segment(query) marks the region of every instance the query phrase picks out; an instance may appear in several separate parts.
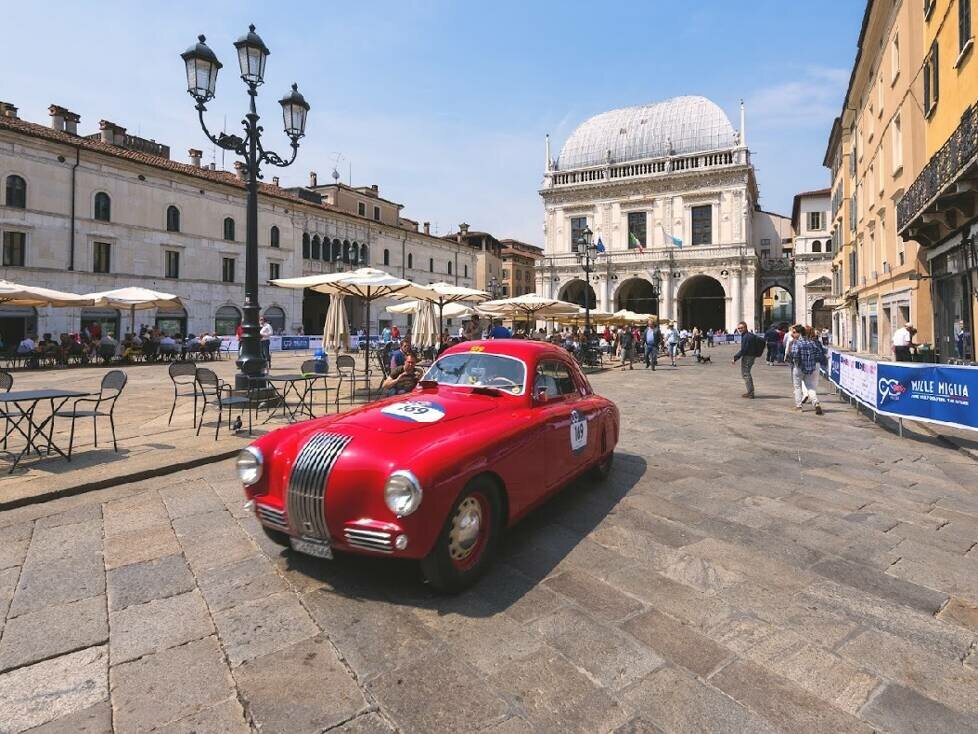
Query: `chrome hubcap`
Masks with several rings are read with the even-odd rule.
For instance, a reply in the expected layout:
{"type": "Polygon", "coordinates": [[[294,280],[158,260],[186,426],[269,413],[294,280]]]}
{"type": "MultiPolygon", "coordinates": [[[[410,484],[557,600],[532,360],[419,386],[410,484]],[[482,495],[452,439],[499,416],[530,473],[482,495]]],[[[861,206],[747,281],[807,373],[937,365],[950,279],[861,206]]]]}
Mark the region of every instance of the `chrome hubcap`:
{"type": "Polygon", "coordinates": [[[462,560],[469,556],[476,545],[479,538],[482,525],[482,507],[478,500],[473,497],[467,497],[460,504],[453,520],[452,530],[450,536],[449,552],[452,559],[458,561],[462,560]]]}

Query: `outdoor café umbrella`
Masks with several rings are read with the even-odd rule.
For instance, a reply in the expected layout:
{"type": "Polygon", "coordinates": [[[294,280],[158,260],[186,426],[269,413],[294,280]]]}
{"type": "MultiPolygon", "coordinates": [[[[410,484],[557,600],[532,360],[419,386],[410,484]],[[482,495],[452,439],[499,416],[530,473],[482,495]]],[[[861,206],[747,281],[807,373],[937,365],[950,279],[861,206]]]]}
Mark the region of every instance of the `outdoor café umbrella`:
{"type": "Polygon", "coordinates": [[[435,321],[433,302],[429,300],[420,300],[411,333],[413,345],[422,351],[435,346],[440,339],[440,332],[435,321]]]}
{"type": "Polygon", "coordinates": [[[323,351],[331,349],[336,353],[344,346],[348,344],[349,329],[345,304],[345,296],[341,294],[334,294],[330,298],[325,320],[323,336],[323,351]]]}
{"type": "Polygon", "coordinates": [[[91,295],[80,295],[39,287],[24,285],[0,279],[0,303],[16,306],[52,306],[59,307],[90,306],[94,303],[91,295]]]}
{"type": "Polygon", "coordinates": [[[426,296],[422,296],[423,300],[428,300],[438,307],[438,329],[439,339],[443,328],[443,319],[445,307],[450,304],[464,302],[474,303],[488,300],[491,296],[486,291],[465,287],[446,282],[436,282],[425,287],[431,292],[426,296]]]}
{"type": "Polygon", "coordinates": [[[93,305],[97,306],[121,309],[129,308],[131,316],[131,324],[130,333],[134,333],[135,319],[135,311],[151,309],[170,310],[183,309],[183,304],[179,297],[173,294],[159,292],[140,287],[126,287],[107,291],[91,293],[86,296],[94,300],[93,305]]]}
{"type": "Polygon", "coordinates": [[[509,298],[483,302],[478,307],[479,311],[491,317],[522,319],[529,321],[539,319],[556,319],[561,317],[574,315],[578,313],[579,305],[556,299],[547,298],[531,293],[509,298]]]}
{"type": "Polygon", "coordinates": [[[336,294],[358,297],[366,302],[366,370],[368,388],[368,400],[370,387],[369,379],[370,365],[369,361],[370,345],[370,306],[373,301],[397,295],[410,298],[430,298],[432,293],[429,288],[370,267],[351,271],[271,280],[272,284],[280,287],[304,289],[308,288],[314,291],[331,295],[336,294]]]}
{"type": "MultiPolygon", "coordinates": [[[[477,313],[477,308],[459,302],[445,304],[442,310],[444,317],[464,319],[477,313]]],[[[405,315],[416,315],[420,306],[425,301],[419,300],[411,300],[389,306],[385,309],[390,313],[405,315]]]]}

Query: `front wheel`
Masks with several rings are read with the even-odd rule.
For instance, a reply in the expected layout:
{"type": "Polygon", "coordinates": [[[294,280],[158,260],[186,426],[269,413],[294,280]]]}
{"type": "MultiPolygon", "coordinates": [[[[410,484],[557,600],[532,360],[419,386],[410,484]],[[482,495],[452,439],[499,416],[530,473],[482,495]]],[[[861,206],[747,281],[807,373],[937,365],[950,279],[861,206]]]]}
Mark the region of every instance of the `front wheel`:
{"type": "Polygon", "coordinates": [[[495,554],[501,529],[501,504],[497,487],[489,478],[477,478],[468,485],[455,502],[433,549],[421,562],[422,571],[431,585],[442,592],[456,593],[475,583],[492,561],[495,554]]]}

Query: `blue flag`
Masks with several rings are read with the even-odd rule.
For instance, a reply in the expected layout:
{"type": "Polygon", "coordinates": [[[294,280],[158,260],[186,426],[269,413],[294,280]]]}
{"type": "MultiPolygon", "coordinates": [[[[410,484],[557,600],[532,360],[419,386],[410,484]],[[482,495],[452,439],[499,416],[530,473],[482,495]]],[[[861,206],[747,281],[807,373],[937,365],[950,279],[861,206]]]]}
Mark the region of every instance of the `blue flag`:
{"type": "Polygon", "coordinates": [[[601,238],[599,236],[599,238],[596,245],[596,251],[599,253],[604,253],[606,250],[605,246],[604,246],[601,238]]]}

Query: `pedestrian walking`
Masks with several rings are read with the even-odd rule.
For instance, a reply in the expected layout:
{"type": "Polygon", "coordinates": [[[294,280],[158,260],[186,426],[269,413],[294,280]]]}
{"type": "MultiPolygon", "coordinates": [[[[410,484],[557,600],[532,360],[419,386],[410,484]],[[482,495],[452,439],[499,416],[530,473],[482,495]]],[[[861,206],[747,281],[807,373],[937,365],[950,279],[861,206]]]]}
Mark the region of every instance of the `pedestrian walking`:
{"type": "Polygon", "coordinates": [[[741,344],[740,349],[734,356],[732,361],[735,365],[739,359],[741,363],[741,373],[747,390],[741,397],[752,399],[755,397],[753,380],[751,372],[755,359],[763,354],[766,345],[764,340],[749,330],[746,323],[742,321],[737,325],[736,330],[741,336],[741,344]]]}
{"type": "Polygon", "coordinates": [[[630,328],[624,327],[618,331],[618,347],[622,369],[627,362],[629,369],[633,371],[633,335],[630,328]]]}
{"type": "Polygon", "coordinates": [[[786,356],[791,366],[795,408],[799,411],[803,410],[803,404],[810,401],[814,407],[816,415],[822,415],[823,412],[818,400],[817,389],[820,375],[819,366],[827,367],[827,357],[822,346],[814,336],[811,330],[800,324],[791,327],[792,340],[790,350],[786,356]]]}
{"type": "Polygon", "coordinates": [[[771,324],[764,334],[764,338],[767,345],[766,362],[769,366],[773,366],[778,360],[779,352],[781,344],[781,334],[774,324],[771,324]]]}
{"type": "Polygon", "coordinates": [[[654,371],[656,367],[658,351],[661,340],[661,334],[658,328],[652,319],[649,319],[644,333],[644,346],[645,365],[647,369],[651,368],[654,371]]]}
{"type": "Polygon", "coordinates": [[[676,356],[679,349],[681,337],[680,338],[680,333],[675,322],[672,322],[666,335],[666,343],[671,362],[671,366],[676,367],[676,356]]]}

